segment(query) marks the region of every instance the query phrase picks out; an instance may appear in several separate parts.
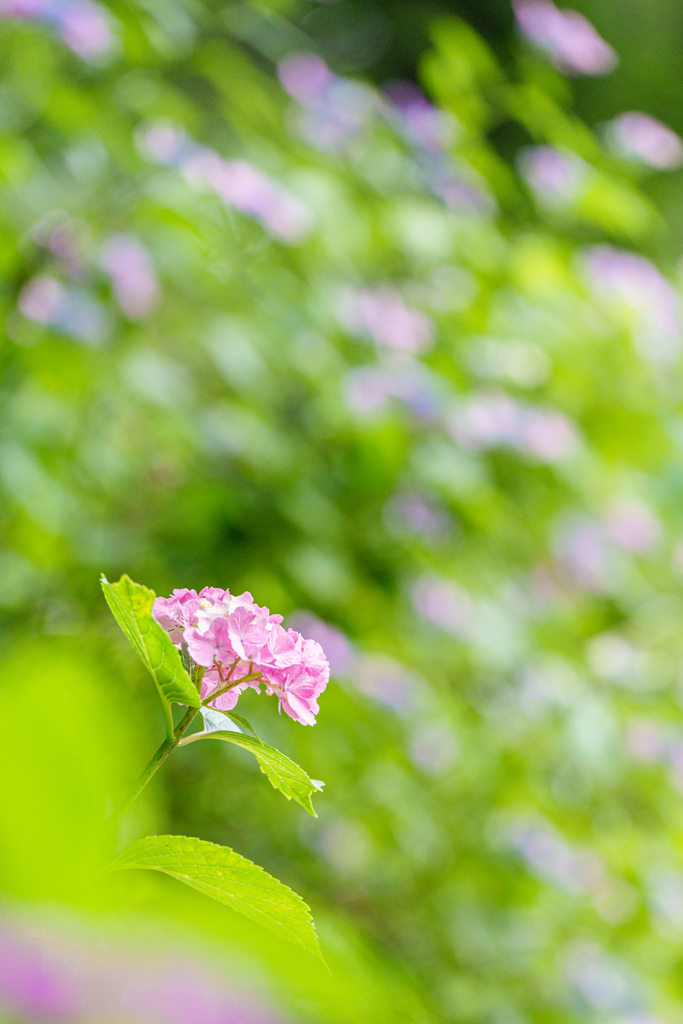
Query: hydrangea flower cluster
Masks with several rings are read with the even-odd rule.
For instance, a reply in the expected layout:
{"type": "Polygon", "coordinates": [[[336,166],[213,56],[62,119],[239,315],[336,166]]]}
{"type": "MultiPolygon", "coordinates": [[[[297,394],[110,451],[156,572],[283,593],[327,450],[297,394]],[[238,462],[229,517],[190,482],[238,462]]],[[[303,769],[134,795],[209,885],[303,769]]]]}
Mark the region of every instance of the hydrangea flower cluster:
{"type": "Polygon", "coordinates": [[[319,708],[317,699],[326,687],[329,677],[329,665],[322,648],[316,641],[305,639],[295,630],[282,628],[282,616],[270,614],[268,609],[255,604],[249,591],[236,597],[221,588],[206,587],[198,593],[194,590],[176,589],[170,598],[156,598],[153,608],[154,619],[169,633],[176,647],[185,650],[195,664],[204,668],[201,685],[201,696],[204,701],[216,690],[222,691],[210,705],[224,711],[234,709],[241,692],[250,686],[260,693],[260,684],[264,682],[267,695],[277,695],[280,706],[290,717],[304,725],[314,725],[319,708]]]}

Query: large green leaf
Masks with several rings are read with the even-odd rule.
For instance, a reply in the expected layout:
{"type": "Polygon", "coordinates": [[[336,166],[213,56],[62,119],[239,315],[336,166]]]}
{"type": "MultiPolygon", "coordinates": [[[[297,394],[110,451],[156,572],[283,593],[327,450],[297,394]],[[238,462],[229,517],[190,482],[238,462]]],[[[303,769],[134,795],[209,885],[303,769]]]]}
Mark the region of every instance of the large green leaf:
{"type": "Polygon", "coordinates": [[[178,651],[167,632],[152,617],[152,607],[155,597],[154,592],[145,586],[133,582],[126,574],[116,583],[109,583],[103,575],[101,581],[104,594],[110,609],[127,638],[151,674],[159,691],[170,733],[174,732],[170,704],[175,702],[196,707],[200,706],[200,696],[184,668],[178,651]]]}
{"type": "Polygon", "coordinates": [[[186,736],[180,742],[181,746],[203,739],[216,739],[235,744],[249,750],[256,758],[262,771],[266,774],[272,785],[279,790],[289,799],[294,799],[312,816],[317,817],[311,801],[311,795],[319,788],[297,764],[276,749],[262,742],[259,738],[232,731],[214,729],[186,736]]]}
{"type": "Polygon", "coordinates": [[[111,866],[110,870],[143,868],[164,872],[261,924],[280,937],[298,944],[322,960],[317,937],[309,908],[297,894],[259,867],[229,848],[194,838],[179,836],[151,836],[137,842],[123,853],[111,866]]]}

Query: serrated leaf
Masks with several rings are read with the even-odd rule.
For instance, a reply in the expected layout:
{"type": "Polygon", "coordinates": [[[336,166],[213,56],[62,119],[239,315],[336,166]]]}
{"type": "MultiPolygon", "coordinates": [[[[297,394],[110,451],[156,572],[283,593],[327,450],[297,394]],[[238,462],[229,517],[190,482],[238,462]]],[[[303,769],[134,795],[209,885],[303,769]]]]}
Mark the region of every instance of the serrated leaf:
{"type": "Polygon", "coordinates": [[[288,799],[294,799],[311,815],[317,817],[311,801],[311,795],[318,789],[302,768],[275,748],[263,743],[260,739],[240,733],[221,730],[196,733],[185,737],[180,742],[181,746],[203,739],[217,739],[240,746],[254,754],[261,769],[275,788],[280,790],[288,799]]]}
{"type": "Polygon", "coordinates": [[[233,727],[224,720],[227,719],[247,730],[260,742],[260,738],[246,718],[232,711],[220,711],[209,706],[201,707],[201,713],[204,720],[206,732],[218,731],[222,728],[230,731],[239,732],[240,730],[233,727]]]}
{"type": "Polygon", "coordinates": [[[221,713],[239,725],[247,729],[260,743],[262,741],[246,718],[231,711],[223,711],[221,713]]]}
{"type": "Polygon", "coordinates": [[[200,712],[204,722],[204,731],[209,732],[221,730],[225,730],[237,732],[241,731],[237,725],[229,719],[221,712],[209,707],[201,707],[200,712]]]}
{"type": "Polygon", "coordinates": [[[133,582],[125,573],[117,583],[110,583],[102,576],[102,588],[109,607],[125,635],[153,677],[161,698],[170,732],[174,731],[170,703],[175,702],[195,707],[200,707],[200,697],[184,667],[179,653],[168,634],[152,617],[152,606],[156,595],[149,588],[133,582]]]}
{"type": "Polygon", "coordinates": [[[140,840],[127,850],[110,866],[110,870],[143,868],[166,873],[259,923],[280,937],[301,946],[321,960],[322,956],[309,908],[297,894],[258,866],[229,848],[194,838],[179,836],[152,836],[140,840]]]}

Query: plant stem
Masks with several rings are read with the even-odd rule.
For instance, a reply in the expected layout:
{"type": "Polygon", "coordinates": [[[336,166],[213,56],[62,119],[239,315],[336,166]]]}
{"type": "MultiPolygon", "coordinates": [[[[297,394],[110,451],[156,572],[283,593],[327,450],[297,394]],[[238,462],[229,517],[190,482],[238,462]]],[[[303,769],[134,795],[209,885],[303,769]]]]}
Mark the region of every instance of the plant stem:
{"type": "Polygon", "coordinates": [[[112,828],[120,819],[147,784],[172,751],[179,743],[183,735],[198,712],[198,708],[188,707],[185,714],[173,731],[173,736],[164,740],[125,799],[119,806],[116,811],[111,814],[107,822],[108,828],[112,828]]]}
{"type": "Polygon", "coordinates": [[[211,692],[202,702],[202,706],[207,706],[217,698],[236,686],[243,683],[263,678],[261,672],[257,672],[245,676],[224,685],[211,692]]]}

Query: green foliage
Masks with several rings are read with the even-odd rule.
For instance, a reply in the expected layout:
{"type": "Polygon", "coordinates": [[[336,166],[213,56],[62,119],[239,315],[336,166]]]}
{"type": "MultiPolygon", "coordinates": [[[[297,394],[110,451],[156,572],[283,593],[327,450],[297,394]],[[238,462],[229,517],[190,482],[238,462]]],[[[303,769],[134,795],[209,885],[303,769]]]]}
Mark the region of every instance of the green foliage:
{"type": "Polygon", "coordinates": [[[311,801],[311,796],[317,789],[305,772],[284,754],[263,742],[257,737],[230,731],[214,730],[189,735],[183,738],[178,745],[183,746],[201,739],[217,739],[240,746],[254,754],[263,773],[267,776],[273,787],[280,790],[288,800],[294,798],[312,817],[317,817],[311,801]]]}
{"type": "Polygon", "coordinates": [[[198,692],[184,668],[179,653],[166,631],[162,629],[152,616],[152,606],[156,595],[148,587],[134,583],[125,573],[117,583],[110,583],[102,576],[102,588],[109,608],[132,646],[154,679],[164,710],[169,735],[173,734],[173,722],[170,704],[174,702],[199,708],[201,702],[198,692]]]}
{"type": "MultiPolygon", "coordinates": [[[[423,85],[438,109],[436,146],[421,145],[400,113],[359,80],[334,82],[325,102],[362,93],[350,119],[300,105],[277,84],[275,61],[309,46],[296,5],[243,4],[226,10],[171,0],[161,9],[117,3],[121,46],[108,63],[88,65],[66,50],[48,26],[2,21],[0,35],[0,237],[3,435],[0,440],[1,604],[4,638],[83,635],[128,720],[144,729],[144,749],[117,765],[128,781],[154,748],[157,716],[136,665],[111,638],[94,580],[96,567],[150,581],[160,595],[178,586],[226,585],[285,615],[311,613],[345,635],[328,634],[336,668],[313,730],[276,715],[274,703],[247,690],[236,707],[267,741],[331,782],[314,820],[263,787],[259,774],[210,743],[191,743],[165,763],[146,799],[121,825],[123,844],[149,830],[187,832],[233,846],[315,896],[343,959],[354,949],[370,992],[372,1007],[300,979],[289,1017],[346,1024],[360,1020],[566,1022],[680,1016],[681,857],[683,424],[679,271],[647,262],[654,251],[675,249],[651,198],[666,187],[679,211],[678,183],[621,157],[572,110],[572,83],[529,47],[514,47],[505,64],[463,24],[443,21],[423,62],[423,85]],[[286,244],[175,162],[154,160],[144,147],[145,132],[166,118],[225,161],[246,161],[308,207],[309,234],[286,244]],[[433,343],[412,356],[375,340],[348,315],[348,296],[384,288],[431,321],[433,343]],[[102,264],[102,249],[120,232],[143,244],[158,280],[159,302],[144,316],[125,314],[102,264]],[[26,315],[25,285],[47,276],[68,296],[60,315],[44,321],[26,315]],[[538,146],[553,149],[571,187],[543,192],[527,170],[538,146]],[[595,247],[631,268],[618,288],[595,279],[595,247]],[[558,423],[568,422],[576,442],[555,459],[549,449],[558,423]],[[70,311],[96,308],[99,333],[88,335],[70,311]]],[[[40,874],[42,815],[62,842],[60,819],[81,839],[110,798],[90,793],[88,719],[45,691],[68,683],[68,670],[38,658],[48,723],[28,728],[24,717],[41,709],[8,700],[7,758],[25,744],[14,789],[11,762],[3,760],[2,821],[11,891],[59,899],[58,872],[40,874]],[[83,814],[63,812],[71,785],[83,814]]],[[[16,664],[3,677],[8,691],[24,671],[16,664]]],[[[267,978],[290,976],[273,955],[267,978]]],[[[612,96],[609,79],[580,85],[612,96]]]]}
{"type": "Polygon", "coordinates": [[[142,868],[165,873],[256,921],[277,935],[301,946],[322,961],[318,941],[308,907],[297,894],[250,861],[226,847],[183,836],[151,836],[138,841],[123,853],[111,866],[110,870],[118,870],[142,868]]]}

